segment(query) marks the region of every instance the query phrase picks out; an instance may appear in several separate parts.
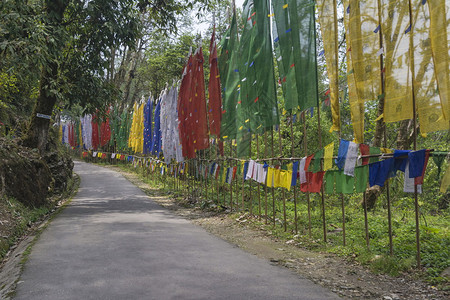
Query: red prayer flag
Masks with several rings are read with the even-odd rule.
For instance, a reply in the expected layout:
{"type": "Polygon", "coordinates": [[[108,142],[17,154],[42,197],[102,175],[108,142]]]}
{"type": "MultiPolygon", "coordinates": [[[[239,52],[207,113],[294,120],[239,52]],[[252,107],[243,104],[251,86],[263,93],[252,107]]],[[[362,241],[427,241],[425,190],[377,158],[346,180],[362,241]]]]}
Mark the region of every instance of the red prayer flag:
{"type": "Polygon", "coordinates": [[[428,162],[429,158],[429,150],[427,150],[425,156],[425,160],[423,168],[422,175],[419,177],[415,177],[414,179],[415,185],[422,184],[423,184],[424,178],[424,176],[428,162]]]}
{"type": "Polygon", "coordinates": [[[97,121],[97,117],[94,115],[91,122],[92,128],[92,146],[94,150],[97,150],[99,145],[99,133],[97,121]]]}
{"type": "MultiPolygon", "coordinates": [[[[361,144],[359,145],[360,151],[362,156],[369,155],[370,153],[370,146],[365,144],[361,144]]],[[[366,158],[362,158],[362,165],[367,165],[369,163],[369,159],[367,156],[366,158]]]]}
{"type": "MultiPolygon", "coordinates": [[[[110,140],[111,136],[111,132],[109,118],[105,118],[107,119],[105,121],[101,123],[100,130],[101,137],[100,140],[100,144],[102,147],[106,145],[110,140]]],[[[108,113],[109,115],[109,111],[108,109],[108,113]]]]}
{"type": "Polygon", "coordinates": [[[204,59],[201,46],[194,55],[193,68],[193,88],[191,96],[192,100],[192,106],[191,110],[193,118],[192,120],[193,138],[193,142],[195,150],[201,150],[209,148],[209,141],[208,126],[206,106],[205,86],[204,79],[204,72],[203,67],[204,59]]]}
{"type": "Polygon", "coordinates": [[[182,146],[182,153],[183,157],[190,158],[195,158],[195,152],[192,141],[190,138],[189,129],[191,129],[190,118],[190,109],[192,99],[190,99],[190,94],[192,78],[192,70],[193,58],[191,54],[184,69],[181,81],[179,93],[177,106],[179,127],[179,135],[182,146]]]}
{"type": "Polygon", "coordinates": [[[307,182],[302,184],[301,185],[301,192],[320,193],[323,182],[323,178],[325,173],[324,171],[319,171],[321,172],[314,173],[310,172],[306,172],[306,176],[307,182]]]}
{"type": "Polygon", "coordinates": [[[313,157],[314,157],[314,154],[307,156],[306,160],[305,161],[305,166],[304,168],[305,172],[308,172],[309,166],[313,157]]]}
{"type": "Polygon", "coordinates": [[[209,93],[209,108],[208,112],[209,122],[209,126],[210,134],[220,137],[221,120],[222,116],[221,109],[222,104],[220,82],[220,78],[218,66],[217,51],[217,46],[215,40],[215,27],[213,31],[210,44],[210,55],[209,59],[210,69],[210,73],[208,89],[209,93]]]}

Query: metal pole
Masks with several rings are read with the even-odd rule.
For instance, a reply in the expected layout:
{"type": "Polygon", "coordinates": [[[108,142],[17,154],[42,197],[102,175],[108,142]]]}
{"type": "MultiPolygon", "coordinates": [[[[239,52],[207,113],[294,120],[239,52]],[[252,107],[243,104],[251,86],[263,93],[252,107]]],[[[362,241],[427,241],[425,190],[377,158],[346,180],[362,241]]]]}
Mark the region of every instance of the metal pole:
{"type": "Polygon", "coordinates": [[[342,192],[341,196],[341,200],[342,218],[343,240],[343,246],[346,246],[346,242],[345,225],[345,206],[344,199],[344,195],[342,192]]]}
{"type": "MultiPolygon", "coordinates": [[[[258,216],[260,220],[261,218],[261,206],[260,189],[260,185],[261,184],[257,183],[258,202],[258,216]]],[[[259,139],[257,134],[255,134],[257,149],[257,159],[259,159],[259,139]]]]}
{"type": "MultiPolygon", "coordinates": [[[[267,191],[267,184],[264,185],[265,201],[265,224],[269,223],[268,222],[268,208],[267,191]]],[[[267,148],[268,150],[267,143],[267,133],[265,130],[264,135],[264,157],[267,158],[267,148]]]]}
{"type": "MultiPolygon", "coordinates": [[[[413,114],[413,150],[416,151],[417,149],[417,139],[416,118],[417,114],[416,109],[416,104],[415,93],[416,95],[415,86],[415,77],[414,54],[414,40],[413,29],[414,31],[413,22],[412,9],[411,0],[409,0],[409,7],[410,23],[411,29],[409,33],[410,37],[410,45],[409,49],[411,57],[411,66],[412,82],[411,80],[412,88],[413,114]]],[[[417,268],[421,267],[420,242],[419,210],[418,197],[417,185],[414,183],[414,194],[415,208],[416,242],[416,250],[417,268]]]]}
{"type": "MultiPolygon", "coordinates": [[[[250,211],[250,215],[253,216],[253,206],[252,189],[252,180],[249,180],[249,199],[250,211]]],[[[250,149],[251,151],[252,139],[252,134],[250,134],[250,149]]],[[[250,154],[250,159],[251,157],[251,152],[250,154]]]]}
{"type": "MultiPolygon", "coordinates": [[[[272,202],[273,216],[272,214],[273,220],[273,226],[275,226],[276,220],[276,211],[275,202],[274,187],[271,187],[272,197],[272,202]]],[[[271,129],[271,156],[274,157],[274,149],[273,145],[274,145],[273,126],[271,129]]]]}
{"type": "Polygon", "coordinates": [[[203,174],[205,181],[205,200],[208,201],[208,165],[206,159],[206,152],[204,153],[205,163],[206,163],[205,166],[205,170],[201,171],[203,172],[203,174]]]}
{"type": "Polygon", "coordinates": [[[367,203],[365,197],[365,193],[363,193],[364,209],[365,228],[366,245],[368,250],[370,250],[369,236],[368,225],[367,208],[367,203]]]}
{"type": "MultiPolygon", "coordinates": [[[[388,233],[389,239],[390,255],[393,256],[393,246],[392,223],[391,204],[390,193],[390,189],[389,180],[387,180],[385,185],[386,187],[387,211],[388,209],[388,233]]],[[[380,56],[380,69],[381,91],[383,96],[385,93],[385,80],[383,71],[384,67],[384,58],[382,53],[380,56]]],[[[386,125],[384,123],[383,128],[383,145],[386,149],[387,145],[386,125]]],[[[383,48],[383,41],[382,28],[380,28],[379,33],[379,43],[380,49],[383,48]]],[[[381,2],[382,1],[378,0],[378,19],[380,25],[381,23],[381,2]]],[[[364,192],[364,201],[367,200],[364,192]]],[[[366,227],[366,232],[368,232],[368,224],[366,227]]],[[[367,235],[367,244],[369,239],[368,234],[367,235]]],[[[367,217],[364,222],[368,223],[367,217]]],[[[381,101],[385,101],[384,99],[381,101]]],[[[367,204],[364,205],[367,206],[367,204]]]]}
{"type": "MultiPolygon", "coordinates": [[[[236,175],[235,180],[235,184],[236,198],[235,196],[236,200],[236,210],[239,211],[240,211],[239,200],[239,191],[238,187],[239,187],[238,183],[237,174],[236,175]]],[[[237,155],[237,148],[236,150],[236,157],[237,155]]],[[[237,168],[240,166],[238,165],[235,167],[237,168]]],[[[234,151],[231,152],[234,153],[234,151]]]]}
{"type": "MultiPolygon", "coordinates": [[[[286,207],[286,197],[285,190],[286,189],[282,188],[282,192],[283,210],[283,215],[284,229],[285,233],[287,230],[287,226],[286,207]]],[[[278,127],[279,141],[279,145],[280,157],[284,156],[283,155],[282,150],[282,143],[281,130],[281,126],[278,127]]],[[[282,162],[280,160],[280,170],[281,168],[281,164],[282,162]]]]}
{"type": "MultiPolygon", "coordinates": [[[[325,210],[324,189],[323,183],[322,181],[321,192],[321,199],[322,213],[323,229],[323,233],[324,241],[326,244],[327,240],[326,221],[325,210]]],[[[322,149],[322,135],[321,131],[320,114],[320,104],[318,101],[317,106],[317,112],[318,132],[319,144],[319,148],[322,149]]],[[[317,67],[316,70],[316,89],[317,97],[319,97],[318,84],[318,80],[317,67]]],[[[316,43],[316,30],[315,25],[316,27],[315,13],[314,16],[314,40],[316,43]]],[[[317,58],[317,48],[315,45],[315,53],[317,58]]]]}
{"type": "MultiPolygon", "coordinates": [[[[302,112],[301,117],[302,115],[303,129],[303,133],[304,149],[304,153],[306,157],[308,155],[307,142],[306,119],[306,117],[304,112],[302,112]]],[[[308,230],[309,236],[311,239],[312,234],[311,229],[311,212],[310,193],[308,192],[306,192],[307,203],[308,209],[308,230]]]]}
{"type": "MultiPolygon", "coordinates": [[[[297,222],[298,218],[297,213],[297,201],[296,186],[293,186],[294,207],[294,216],[295,234],[299,233],[298,232],[298,226],[297,222]]],[[[291,112],[290,128],[291,136],[291,157],[294,157],[294,144],[293,125],[293,116],[291,112]]],[[[297,176],[297,174],[292,174],[292,176],[297,176]]]]}
{"type": "MultiPolygon", "coordinates": [[[[230,210],[233,211],[233,190],[232,181],[231,179],[230,186],[230,210]]],[[[230,139],[230,157],[232,157],[233,150],[232,146],[232,142],[230,139]]],[[[232,160],[231,159],[229,163],[230,167],[231,175],[232,177],[233,168],[232,164],[232,160]]]]}
{"type": "MultiPolygon", "coordinates": [[[[217,205],[219,205],[219,185],[218,178],[216,178],[216,174],[215,171],[213,175],[216,182],[216,190],[217,194],[216,197],[217,205]]],[[[219,139],[218,142],[216,149],[216,160],[218,164],[219,160],[218,162],[219,148],[219,139]]]]}

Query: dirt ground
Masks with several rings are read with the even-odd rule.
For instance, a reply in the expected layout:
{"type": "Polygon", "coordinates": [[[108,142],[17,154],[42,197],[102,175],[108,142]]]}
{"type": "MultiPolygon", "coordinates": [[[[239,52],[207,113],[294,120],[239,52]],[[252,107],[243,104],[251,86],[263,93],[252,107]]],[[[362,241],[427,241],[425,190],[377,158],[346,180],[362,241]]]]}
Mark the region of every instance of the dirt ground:
{"type": "Polygon", "coordinates": [[[142,182],[136,174],[124,172],[116,168],[129,180],[147,193],[153,200],[177,214],[204,228],[209,232],[237,246],[246,251],[269,261],[273,264],[288,268],[336,293],[345,299],[382,299],[386,300],[403,299],[450,299],[450,293],[441,291],[423,282],[406,277],[395,278],[387,275],[376,275],[363,266],[355,262],[346,260],[333,254],[315,252],[304,249],[293,240],[281,241],[269,235],[266,231],[260,230],[249,215],[243,215],[237,218],[226,212],[205,211],[198,208],[181,206],[169,195],[161,195],[161,192],[142,182]]]}

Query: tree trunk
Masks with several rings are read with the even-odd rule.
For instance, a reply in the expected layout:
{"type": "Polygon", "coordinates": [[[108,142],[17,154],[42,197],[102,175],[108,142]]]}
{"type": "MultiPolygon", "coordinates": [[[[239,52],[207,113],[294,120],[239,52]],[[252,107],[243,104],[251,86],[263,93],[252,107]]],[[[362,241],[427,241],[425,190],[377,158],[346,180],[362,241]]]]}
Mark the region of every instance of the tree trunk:
{"type": "Polygon", "coordinates": [[[41,117],[38,117],[37,114],[41,114],[47,116],[51,116],[52,114],[53,108],[57,100],[56,95],[49,93],[48,88],[52,79],[57,77],[58,70],[57,64],[53,63],[48,69],[50,70],[43,69],[41,73],[39,96],[35,105],[29,126],[23,142],[23,145],[30,148],[38,148],[41,153],[45,151],[48,139],[48,133],[50,122],[52,120],[41,117]]]}
{"type": "Polygon", "coordinates": [[[411,120],[404,120],[400,122],[400,126],[399,127],[396,141],[397,147],[397,149],[402,150],[406,150],[411,148],[411,147],[413,136],[410,132],[414,132],[413,129],[413,121],[411,120]]]}
{"type": "Polygon", "coordinates": [[[68,4],[70,0],[45,0],[45,8],[47,24],[50,34],[55,41],[48,43],[48,49],[51,54],[47,61],[48,63],[42,67],[40,79],[39,95],[36,102],[26,135],[23,140],[23,145],[32,148],[37,148],[41,153],[46,150],[50,121],[49,117],[45,118],[47,116],[51,116],[57,100],[56,92],[58,76],[58,61],[60,61],[62,51],[64,47],[64,42],[61,34],[63,17],[68,4]],[[38,118],[37,114],[44,115],[38,118]]]}

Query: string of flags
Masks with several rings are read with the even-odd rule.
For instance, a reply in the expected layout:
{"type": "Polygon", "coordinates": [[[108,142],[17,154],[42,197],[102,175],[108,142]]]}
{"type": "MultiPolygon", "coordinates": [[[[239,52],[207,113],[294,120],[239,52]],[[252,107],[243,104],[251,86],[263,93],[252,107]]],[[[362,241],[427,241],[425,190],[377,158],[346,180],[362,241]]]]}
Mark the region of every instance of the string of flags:
{"type": "MultiPolygon", "coordinates": [[[[225,167],[225,161],[195,160],[193,169],[195,177],[212,178],[230,184],[241,174],[244,181],[250,180],[274,188],[284,188],[289,191],[299,185],[301,192],[320,193],[323,187],[326,194],[340,193],[362,193],[369,187],[377,185],[383,187],[388,179],[398,176],[399,172],[403,173],[404,185],[404,193],[414,193],[416,185],[418,193],[422,193],[425,173],[431,156],[438,169],[438,177],[440,176],[442,166],[449,153],[423,149],[415,151],[409,150],[396,150],[373,147],[341,139],[337,155],[333,154],[333,144],[328,145],[323,149],[303,158],[290,160],[288,164],[270,165],[264,160],[239,160],[235,166],[225,167]]],[[[129,155],[96,151],[92,152],[84,151],[81,157],[86,158],[90,156],[101,159],[109,158],[129,162],[136,166],[146,166],[152,170],[159,169],[161,174],[168,173],[174,175],[185,173],[186,168],[188,162],[172,163],[150,157],[141,157],[134,155],[129,155]]],[[[450,184],[449,170],[447,170],[441,181],[441,192],[445,192],[450,184]]]]}

